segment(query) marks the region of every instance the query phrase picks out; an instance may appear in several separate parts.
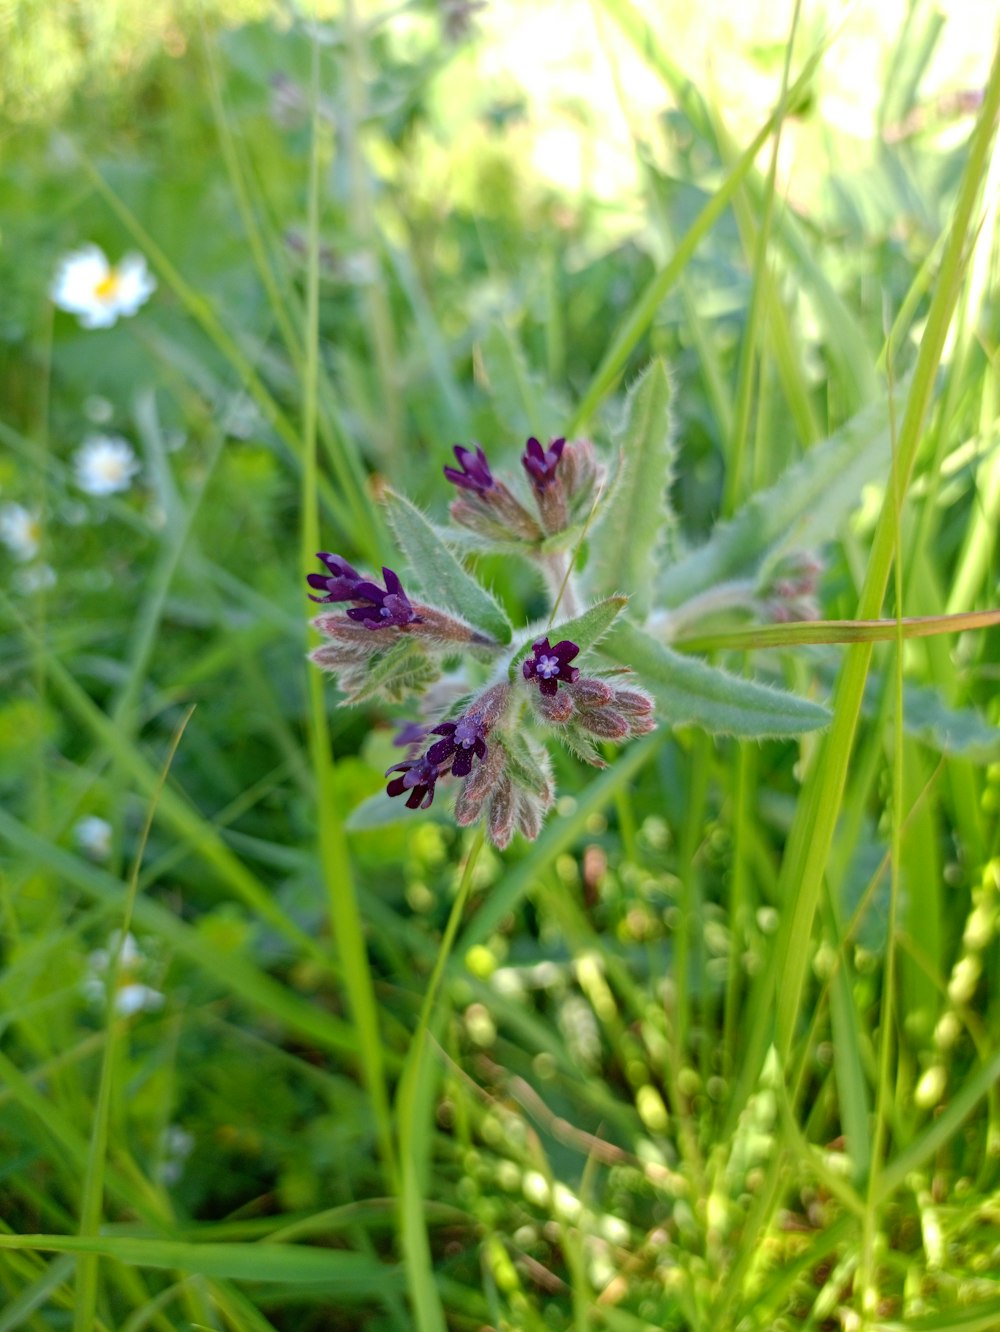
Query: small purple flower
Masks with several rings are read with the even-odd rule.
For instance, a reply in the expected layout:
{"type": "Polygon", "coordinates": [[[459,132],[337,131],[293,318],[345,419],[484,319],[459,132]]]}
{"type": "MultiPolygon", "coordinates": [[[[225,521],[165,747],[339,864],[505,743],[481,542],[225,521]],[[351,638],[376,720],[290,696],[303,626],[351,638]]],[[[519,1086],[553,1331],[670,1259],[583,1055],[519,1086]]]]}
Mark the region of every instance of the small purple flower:
{"type": "Polygon", "coordinates": [[[460,468],[446,466],[443,470],[447,479],[458,487],[482,495],[494,489],[496,485],[483,450],[478,444],[474,452],[458,444],[453,450],[460,468]]]}
{"type": "Polygon", "coordinates": [[[441,775],[437,765],[430,761],[427,755],[414,759],[406,760],[386,769],[385,777],[396,771],[404,774],[390,781],[386,789],[389,797],[396,797],[406,791],[410,792],[406,801],[406,806],[411,809],[428,808],[433,801],[436,782],[441,775]]]}
{"type": "Polygon", "coordinates": [[[372,581],[365,580],[342,557],[321,552],[317,557],[325,563],[332,576],[313,574],[307,575],[307,582],[318,591],[325,591],[327,595],[309,598],[320,603],[351,601],[359,604],[347,610],[348,617],[370,629],[389,627],[402,627],[420,620],[408,599],[396,574],[389,568],[383,566],[384,590],[372,581]]]}
{"type": "Polygon", "coordinates": [[[413,721],[405,722],[395,735],[392,742],[394,746],[408,748],[422,744],[428,733],[429,729],[426,725],[413,721]]]}
{"type": "Polygon", "coordinates": [[[538,439],[532,436],[527,442],[526,450],[521,459],[536,492],[544,491],[555,481],[557,468],[566,442],[563,437],[551,441],[548,449],[543,449],[538,439]]]}
{"type": "Polygon", "coordinates": [[[487,752],[482,716],[478,713],[471,713],[461,717],[457,722],[444,722],[433,728],[430,733],[445,737],[429,747],[426,757],[430,762],[442,766],[452,759],[451,768],[452,776],[466,777],[472,769],[474,756],[482,762],[486,758],[487,752]]]}
{"type": "Polygon", "coordinates": [[[579,669],[568,665],[579,653],[579,647],[570,640],[562,640],[554,646],[550,645],[548,636],[535,641],[533,645],[533,656],[525,660],[522,667],[524,679],[537,678],[541,694],[550,696],[556,694],[558,680],[568,684],[576,681],[580,674],[579,669]]]}
{"type": "Polygon", "coordinates": [[[322,574],[308,574],[306,583],[319,591],[326,591],[326,596],[314,597],[310,595],[310,599],[321,603],[353,599],[353,588],[363,581],[361,575],[349,564],[338,555],[320,552],[317,556],[327,567],[330,576],[322,574]]]}

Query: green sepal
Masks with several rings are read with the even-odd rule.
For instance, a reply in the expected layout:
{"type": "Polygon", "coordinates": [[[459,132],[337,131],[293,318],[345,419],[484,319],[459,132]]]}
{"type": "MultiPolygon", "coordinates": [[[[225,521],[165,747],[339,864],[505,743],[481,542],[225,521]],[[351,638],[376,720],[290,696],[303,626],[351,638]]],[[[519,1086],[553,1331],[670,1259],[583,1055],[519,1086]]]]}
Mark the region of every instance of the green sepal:
{"type": "Polygon", "coordinates": [[[440,676],[440,668],[412,638],[402,638],[383,653],[372,658],[363,669],[364,675],[358,686],[347,691],[346,703],[354,705],[380,696],[391,702],[399,702],[410,693],[418,692],[440,676]]]}

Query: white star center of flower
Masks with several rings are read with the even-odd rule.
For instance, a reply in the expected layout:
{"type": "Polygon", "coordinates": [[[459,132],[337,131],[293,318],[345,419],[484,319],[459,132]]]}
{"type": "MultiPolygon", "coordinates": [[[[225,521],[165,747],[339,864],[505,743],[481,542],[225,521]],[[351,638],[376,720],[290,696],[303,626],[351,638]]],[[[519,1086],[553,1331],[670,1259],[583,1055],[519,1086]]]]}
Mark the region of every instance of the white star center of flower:
{"type": "Polygon", "coordinates": [[[548,679],[559,675],[560,665],[559,659],[555,656],[546,656],[544,655],[539,657],[536,667],[537,673],[544,678],[548,679]]]}

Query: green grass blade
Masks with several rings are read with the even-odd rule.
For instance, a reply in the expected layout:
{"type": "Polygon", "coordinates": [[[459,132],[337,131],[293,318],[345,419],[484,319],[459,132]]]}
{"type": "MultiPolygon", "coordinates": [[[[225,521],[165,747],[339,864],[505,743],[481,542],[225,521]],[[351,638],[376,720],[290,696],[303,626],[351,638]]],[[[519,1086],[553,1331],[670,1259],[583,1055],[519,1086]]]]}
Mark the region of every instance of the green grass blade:
{"type": "MultiPolygon", "coordinates": [[[[777,1045],[780,1058],[786,1059],[794,1039],[809,956],[808,946],[823,874],[840,806],[871,655],[868,644],[851,648],[837,688],[832,727],[811,770],[801,799],[781,874],[782,898],[788,905],[779,937],[777,956],[777,1045]]],[[[941,278],[932,301],[900,428],[894,472],[899,482],[889,487],[876,532],[858,611],[859,619],[878,615],[886,589],[896,537],[895,494],[905,494],[920,441],[950,320],[959,292],[976,205],[1000,109],[1000,49],[998,45],[978,124],[974,133],[942,263],[941,278]]]]}

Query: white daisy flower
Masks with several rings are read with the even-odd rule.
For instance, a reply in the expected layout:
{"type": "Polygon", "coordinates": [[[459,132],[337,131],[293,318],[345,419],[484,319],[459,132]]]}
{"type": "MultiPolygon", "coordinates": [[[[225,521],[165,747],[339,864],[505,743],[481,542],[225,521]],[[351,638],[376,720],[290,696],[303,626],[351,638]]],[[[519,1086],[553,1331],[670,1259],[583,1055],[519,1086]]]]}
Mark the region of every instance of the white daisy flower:
{"type": "MultiPolygon", "coordinates": [[[[81,850],[96,860],[104,860],[108,858],[111,848],[112,826],[107,820],[92,814],[79,820],[73,830],[74,839],[81,850]]],[[[133,937],[129,934],[126,939],[131,939],[134,945],[133,937]]]]}
{"type": "Polygon", "coordinates": [[[159,1167],[159,1176],[164,1185],[171,1186],[177,1183],[182,1176],[185,1164],[195,1145],[195,1137],[175,1123],[166,1127],[161,1136],[161,1148],[163,1157],[159,1167]]]}
{"type": "Polygon", "coordinates": [[[8,503],[0,506],[0,541],[17,560],[26,561],[33,559],[40,549],[41,528],[38,516],[30,512],[22,505],[15,503],[8,503]]]}
{"type": "MultiPolygon", "coordinates": [[[[164,1006],[165,998],[162,993],[136,979],[136,975],[145,967],[147,961],[134,936],[129,931],[121,943],[113,1005],[115,1013],[121,1016],[133,1016],[143,1011],[156,1012],[164,1006]]],[[[119,931],[114,931],[109,939],[107,948],[97,949],[88,956],[88,969],[82,985],[83,992],[92,1003],[101,1003],[105,1001],[108,972],[121,938],[119,931]]]]}
{"type": "Polygon", "coordinates": [[[131,1016],[144,1011],[156,1011],[163,1007],[164,996],[153,988],[139,982],[128,982],[117,989],[114,1001],[115,1012],[121,1016],[131,1016]]]}
{"type": "Polygon", "coordinates": [[[132,448],[123,437],[109,435],[91,435],[74,454],[75,480],[79,488],[92,495],[105,496],[129,489],[133,477],[140,469],[140,464],[132,448]]]}
{"type": "Polygon", "coordinates": [[[119,316],[133,316],[155,290],[156,284],[143,255],[135,253],[126,255],[117,266],[112,266],[98,245],[89,244],[65,256],[60,262],[51,290],[51,298],[57,307],[78,316],[84,328],[105,328],[115,324],[119,316]]]}

